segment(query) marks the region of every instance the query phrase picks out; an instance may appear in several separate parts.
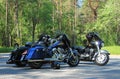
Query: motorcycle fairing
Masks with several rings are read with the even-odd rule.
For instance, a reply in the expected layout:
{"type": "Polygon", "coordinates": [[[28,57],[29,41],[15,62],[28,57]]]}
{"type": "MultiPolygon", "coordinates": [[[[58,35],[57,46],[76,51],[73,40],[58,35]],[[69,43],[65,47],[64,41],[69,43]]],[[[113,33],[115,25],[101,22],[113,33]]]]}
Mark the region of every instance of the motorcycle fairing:
{"type": "Polygon", "coordinates": [[[51,49],[56,47],[62,44],[61,41],[57,41],[52,45],[47,48],[50,50],[51,50],[51,49]]]}

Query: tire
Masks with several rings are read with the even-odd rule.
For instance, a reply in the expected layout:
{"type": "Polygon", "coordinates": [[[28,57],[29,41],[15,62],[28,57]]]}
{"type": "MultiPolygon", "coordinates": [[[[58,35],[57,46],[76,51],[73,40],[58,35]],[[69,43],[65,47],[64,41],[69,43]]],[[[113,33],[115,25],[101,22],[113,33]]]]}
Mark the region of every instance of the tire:
{"type": "Polygon", "coordinates": [[[70,59],[69,57],[68,64],[70,67],[74,67],[78,65],[80,60],[78,55],[76,54],[75,53],[73,58],[73,55],[70,59]],[[74,59],[74,57],[75,57],[75,58],[74,59]]]}
{"type": "Polygon", "coordinates": [[[22,55],[16,55],[15,59],[14,62],[15,60],[15,65],[18,67],[25,67],[26,65],[26,63],[21,61],[20,62],[21,56],[22,55]]]}
{"type": "Polygon", "coordinates": [[[42,64],[42,62],[29,62],[28,65],[33,69],[37,69],[41,68],[42,64]]]}
{"type": "Polygon", "coordinates": [[[26,65],[26,63],[22,63],[21,61],[16,61],[15,64],[17,67],[25,67],[26,65]]]}
{"type": "Polygon", "coordinates": [[[109,60],[109,55],[106,53],[101,53],[101,54],[96,56],[94,61],[95,63],[96,64],[100,66],[103,66],[107,64],[109,60]]]}
{"type": "Polygon", "coordinates": [[[59,62],[52,62],[51,64],[51,68],[56,69],[60,69],[60,65],[59,62]]]}

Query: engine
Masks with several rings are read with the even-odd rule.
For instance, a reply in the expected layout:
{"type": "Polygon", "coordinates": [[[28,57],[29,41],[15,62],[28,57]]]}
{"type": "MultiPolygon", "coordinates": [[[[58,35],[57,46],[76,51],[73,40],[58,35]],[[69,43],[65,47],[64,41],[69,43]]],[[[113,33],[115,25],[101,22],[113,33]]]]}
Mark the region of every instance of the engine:
{"type": "Polygon", "coordinates": [[[64,60],[65,56],[66,56],[65,51],[64,49],[60,48],[55,48],[51,51],[53,51],[53,55],[52,58],[56,58],[60,60],[64,60]]]}

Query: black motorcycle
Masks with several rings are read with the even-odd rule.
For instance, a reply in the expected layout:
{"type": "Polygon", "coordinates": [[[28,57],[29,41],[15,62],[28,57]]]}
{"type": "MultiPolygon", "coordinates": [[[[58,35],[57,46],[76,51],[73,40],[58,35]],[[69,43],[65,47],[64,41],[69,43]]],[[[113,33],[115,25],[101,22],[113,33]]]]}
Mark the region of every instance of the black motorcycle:
{"type": "Polygon", "coordinates": [[[102,66],[106,65],[108,63],[109,59],[109,57],[110,53],[106,50],[101,49],[104,45],[104,43],[99,37],[96,33],[92,32],[93,33],[90,33],[87,35],[86,36],[89,42],[89,45],[85,46],[86,47],[81,46],[77,46],[72,48],[78,50],[80,58],[80,60],[87,61],[92,61],[96,64],[102,66]],[[94,39],[96,40],[93,40],[94,39]]]}

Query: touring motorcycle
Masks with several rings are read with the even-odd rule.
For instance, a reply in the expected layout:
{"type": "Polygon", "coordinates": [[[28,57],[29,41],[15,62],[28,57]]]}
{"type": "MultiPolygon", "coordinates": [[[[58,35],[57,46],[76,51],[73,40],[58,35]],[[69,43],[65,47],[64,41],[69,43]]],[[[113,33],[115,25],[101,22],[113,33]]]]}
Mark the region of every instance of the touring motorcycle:
{"type": "MultiPolygon", "coordinates": [[[[13,51],[12,51],[10,56],[6,63],[9,64],[14,64],[19,67],[23,67],[26,66],[27,63],[25,62],[23,62],[27,52],[29,48],[30,48],[39,44],[44,46],[48,46],[48,40],[50,37],[50,36],[45,34],[41,34],[38,40],[38,41],[33,44],[32,42],[25,42],[27,43],[23,46],[18,47],[18,43],[17,46],[13,51]]],[[[16,44],[15,43],[15,45],[16,45],[16,44]]]]}
{"type": "Polygon", "coordinates": [[[25,58],[25,59],[28,63],[28,64],[31,68],[35,68],[36,69],[41,68],[42,65],[46,63],[50,63],[52,68],[56,69],[60,69],[60,62],[64,62],[68,64],[69,66],[73,67],[78,65],[79,63],[79,56],[77,51],[76,50],[72,50],[72,48],[70,46],[70,42],[67,36],[65,35],[67,34],[61,34],[56,37],[56,41],[51,45],[47,47],[39,45],[36,45],[36,46],[29,49],[25,58]]]}
{"type": "MultiPolygon", "coordinates": [[[[96,64],[102,66],[106,65],[108,63],[109,59],[109,57],[110,53],[106,50],[100,49],[104,46],[104,42],[99,38],[99,40],[94,40],[90,41],[90,46],[84,46],[86,47],[82,46],[75,46],[72,48],[78,50],[80,58],[80,60],[87,61],[92,61],[96,64]]],[[[98,37],[96,34],[97,33],[92,33],[94,32],[91,33],[94,38],[95,36],[98,37]]]]}

